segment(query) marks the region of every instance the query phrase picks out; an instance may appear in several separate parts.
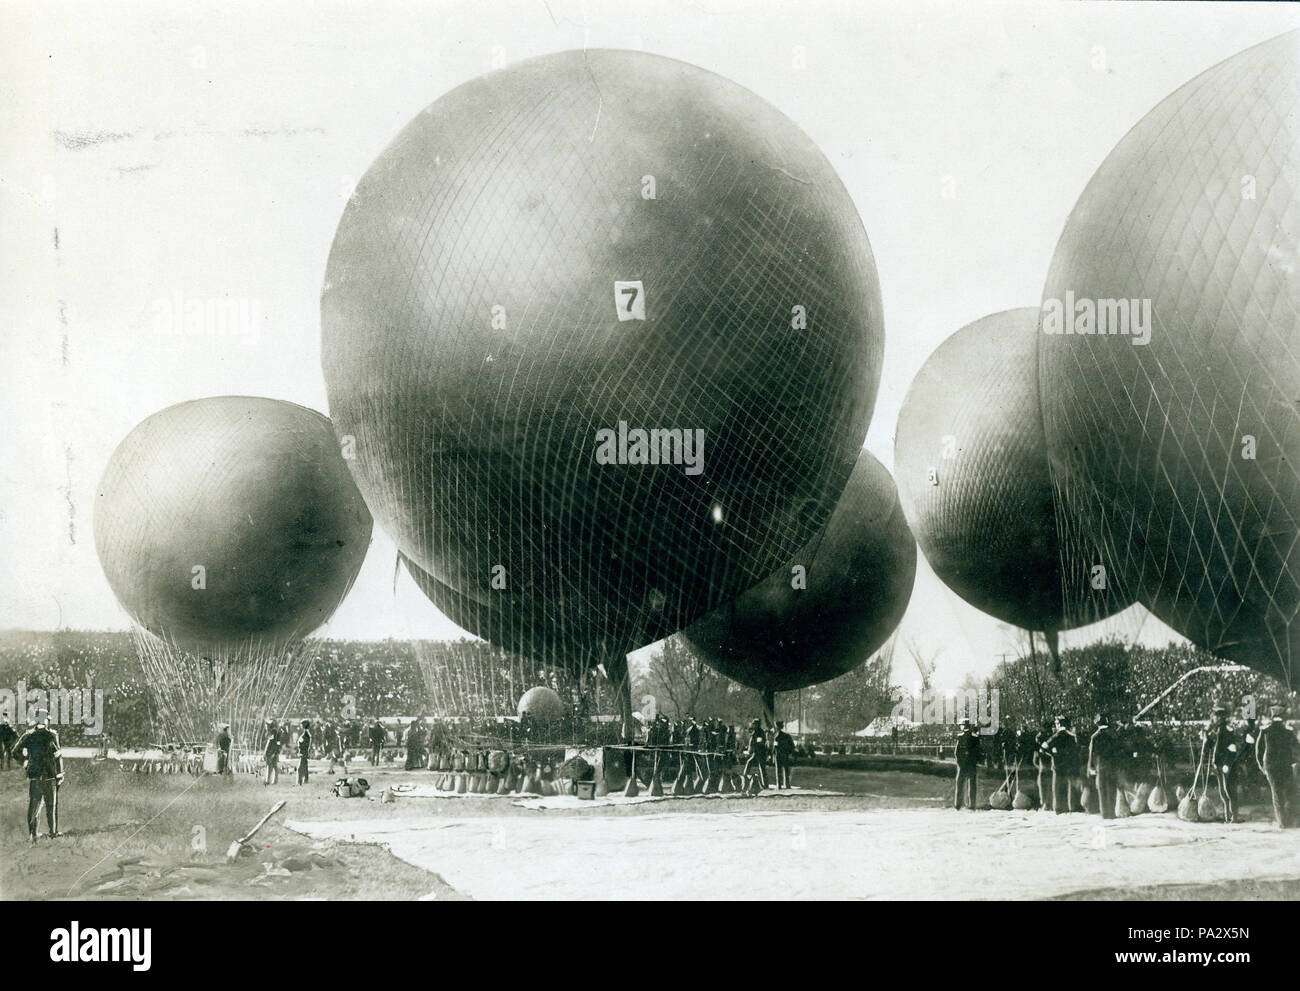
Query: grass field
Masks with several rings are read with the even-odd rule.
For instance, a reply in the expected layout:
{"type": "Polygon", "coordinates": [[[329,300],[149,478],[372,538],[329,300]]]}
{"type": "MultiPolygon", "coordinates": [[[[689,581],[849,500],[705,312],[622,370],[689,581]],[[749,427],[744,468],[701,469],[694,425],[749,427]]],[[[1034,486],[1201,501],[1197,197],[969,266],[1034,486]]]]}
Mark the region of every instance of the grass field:
{"type": "Polygon", "coordinates": [[[61,799],[61,837],[28,846],[25,835],[26,784],[18,770],[0,775],[0,895],[7,899],[373,899],[541,897],[575,873],[592,875],[591,886],[563,890],[569,897],[594,897],[661,885],[663,894],[687,897],[743,897],[750,891],[754,858],[778,861],[790,874],[784,888],[799,897],[947,897],[1003,897],[1300,898],[1300,855],[1288,863],[1270,846],[1300,837],[1275,833],[1261,823],[1238,828],[1178,823],[1171,815],[1120,820],[1110,854],[1087,851],[1087,833],[1100,819],[1039,813],[953,812],[949,782],[933,774],[820,767],[797,769],[796,783],[844,795],[693,799],[544,811],[519,808],[507,797],[401,798],[391,804],[377,801],[386,784],[428,781],[421,772],[353,767],[374,785],[368,799],[337,799],[328,793],[333,779],[319,772],[301,789],[288,778],[268,789],[253,777],[148,776],[125,772],[114,762],[70,761],[61,799]],[[1044,887],[985,889],[970,872],[1001,859],[1027,867],[1044,860],[1044,887]],[[283,797],[287,806],[255,837],[255,851],[227,865],[226,848],[283,797]],[[1079,872],[1079,883],[1052,873],[1054,843],[1069,849],[1079,872]],[[586,850],[607,868],[609,887],[571,859],[586,850]],[[1232,846],[1239,845],[1245,869],[1232,874],[1232,846]],[[1223,862],[1222,876],[1204,870],[1207,857],[1223,862]],[[1133,848],[1145,845],[1156,851],[1139,862],[1133,848]],[[908,883],[909,870],[920,872],[925,884],[908,883]],[[953,874],[950,890],[935,873],[953,874]],[[1263,877],[1259,864],[1280,864],[1263,877]],[[687,869],[704,858],[709,870],[687,869]],[[1152,862],[1145,875],[1133,866],[1152,862]]]}

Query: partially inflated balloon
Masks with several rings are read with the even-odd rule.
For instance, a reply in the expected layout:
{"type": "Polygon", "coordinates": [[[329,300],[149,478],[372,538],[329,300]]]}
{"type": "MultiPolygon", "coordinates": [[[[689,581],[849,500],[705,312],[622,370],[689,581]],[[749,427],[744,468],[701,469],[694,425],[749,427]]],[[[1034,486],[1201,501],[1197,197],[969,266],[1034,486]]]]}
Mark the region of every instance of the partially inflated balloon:
{"type": "Polygon", "coordinates": [[[912,531],[934,572],[963,599],[992,616],[1028,630],[1053,633],[1104,618],[1128,605],[1094,569],[1107,564],[1098,553],[1073,552],[1070,571],[1062,568],[1061,533],[1071,544],[1069,521],[1057,518],[1039,407],[1036,358],[1037,308],[1024,308],[995,313],[960,329],[940,345],[917,373],[900,410],[895,439],[895,465],[902,504],[912,531]]]}
{"type": "Polygon", "coordinates": [[[1112,577],[1175,629],[1217,654],[1290,679],[1300,673],[1300,645],[1296,622],[1300,592],[1300,235],[1300,32],[1291,32],[1235,55],[1198,76],[1169,96],[1129,132],[1100,167],[1070,215],[1045,283],[1039,353],[1044,419],[1052,469],[1066,515],[1082,521],[1116,557],[1112,577]]]}
{"type": "Polygon", "coordinates": [[[543,686],[537,686],[524,693],[518,704],[518,713],[521,717],[526,714],[541,724],[548,724],[556,722],[563,718],[565,710],[564,704],[560,697],[553,689],[543,686]]]}
{"type": "Polygon", "coordinates": [[[893,632],[906,609],[915,577],[916,547],[904,519],[893,481],[884,467],[864,450],[825,529],[768,579],[688,627],[681,635],[708,663],[736,681],[762,691],[788,691],[829,680],[863,663],[893,632]]]}
{"type": "Polygon", "coordinates": [[[882,313],[872,253],[854,205],[825,157],[793,123],[747,90],[698,68],[645,53],[591,50],[543,56],[472,81],[441,97],[408,125],[362,179],[338,226],[322,293],[323,365],[336,430],[356,443],[354,473],[371,509],[413,562],[451,590],[488,606],[504,590],[526,611],[520,641],[550,623],[557,638],[585,641],[593,623],[611,643],[641,645],[671,632],[759,580],[824,525],[861,446],[876,394],[883,343],[882,313]]]}
{"type": "Polygon", "coordinates": [[[251,397],[218,397],[182,403],[152,415],[133,429],[114,451],[101,481],[94,516],[95,540],[100,562],[118,600],[140,626],[166,642],[199,652],[255,644],[263,647],[298,640],[326,621],[347,593],[369,546],[372,519],[347,469],[329,421],[317,412],[286,402],[251,397]]]}

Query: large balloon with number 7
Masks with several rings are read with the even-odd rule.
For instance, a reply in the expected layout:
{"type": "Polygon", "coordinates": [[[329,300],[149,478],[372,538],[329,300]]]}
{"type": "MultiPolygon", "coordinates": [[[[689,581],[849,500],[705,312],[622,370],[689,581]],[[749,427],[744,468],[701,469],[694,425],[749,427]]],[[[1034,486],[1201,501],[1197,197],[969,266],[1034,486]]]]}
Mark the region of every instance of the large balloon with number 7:
{"type": "Polygon", "coordinates": [[[532,604],[553,639],[599,639],[626,651],[674,631],[766,577],[826,523],[862,445],[875,399],[883,347],[882,307],[871,249],[853,202],[824,156],[790,120],[741,86],[682,62],[635,52],[591,50],[546,55],[470,81],[439,98],[404,129],[362,178],[337,228],[322,293],[323,363],[333,421],[368,506],[414,564],[457,594],[489,605],[497,594],[532,604]]]}

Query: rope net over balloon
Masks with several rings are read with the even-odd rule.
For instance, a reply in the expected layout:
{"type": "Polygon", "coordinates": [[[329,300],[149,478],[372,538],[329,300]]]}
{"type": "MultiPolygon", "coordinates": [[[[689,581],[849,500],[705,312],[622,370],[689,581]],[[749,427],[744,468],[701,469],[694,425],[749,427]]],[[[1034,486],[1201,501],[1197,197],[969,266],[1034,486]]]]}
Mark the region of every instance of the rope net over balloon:
{"type": "Polygon", "coordinates": [[[883,345],[882,308],[871,249],[852,201],[822,153],[791,122],[746,89],[692,66],[643,53],[592,50],[545,55],[471,81],[436,100],[401,132],[363,178],[337,229],[322,294],[322,362],[336,431],[355,443],[354,474],[370,508],[407,557],[443,590],[430,598],[458,624],[504,648],[571,671],[602,662],[617,681],[627,653],[670,634],[764,578],[826,523],[863,442],[877,388],[883,345]]]}
{"type": "Polygon", "coordinates": [[[1096,543],[1060,514],[1053,486],[1041,416],[1037,361],[1038,308],[1030,307],[996,312],[966,325],[945,340],[918,371],[900,410],[895,441],[895,461],[901,501],[912,531],[936,575],[969,604],[1012,626],[1041,633],[1055,665],[1059,665],[1059,633],[1105,620],[1132,603],[1091,572],[1103,558],[1096,543]]]}
{"type": "Polygon", "coordinates": [[[566,699],[578,688],[578,682],[565,668],[553,666],[519,654],[503,651],[483,641],[415,641],[415,653],[426,687],[432,711],[439,716],[456,716],[482,722],[516,715],[519,699],[529,690],[538,686],[549,687],[566,699]]]}
{"type": "MultiPolygon", "coordinates": [[[[540,686],[550,687],[563,698],[578,699],[591,715],[607,710],[613,714],[630,715],[630,677],[625,656],[600,643],[565,641],[538,635],[520,638],[523,625],[513,621],[511,616],[455,593],[400,554],[399,561],[421,590],[442,613],[479,640],[439,641],[415,640],[416,654],[435,715],[487,720],[516,715],[516,705],[528,690],[540,686]]],[[[504,608],[511,599],[502,595],[500,605],[504,608]]],[[[532,635],[540,632],[529,626],[532,635]]]]}
{"type": "Polygon", "coordinates": [[[1066,567],[1087,568],[1095,546],[1107,560],[1107,581],[1201,647],[1294,684],[1300,673],[1300,555],[1300,277],[1296,272],[1300,220],[1300,32],[1291,32],[1231,57],[1175,91],[1134,127],[1099,168],[1068,220],[1046,281],[1038,353],[1044,424],[1062,526],[1072,526],[1081,537],[1060,541],[1066,567]]]}
{"type": "Polygon", "coordinates": [[[147,682],[155,699],[157,714],[155,729],[165,741],[192,745],[210,742],[219,725],[229,724],[234,748],[256,750],[262,746],[264,722],[293,712],[319,649],[320,640],[312,639],[277,645],[263,645],[253,642],[198,652],[185,650],[137,626],[133,627],[133,638],[147,682]]]}
{"type": "Polygon", "coordinates": [[[135,641],[166,730],[185,743],[211,739],[214,722],[230,722],[237,746],[256,746],[261,719],[281,716],[292,707],[317,651],[308,635],[326,622],[350,590],[369,546],[372,519],[347,469],[329,421],[319,413],[291,403],[256,397],[224,396],[181,403],[151,415],[129,432],[113,453],[101,479],[94,517],[95,548],[110,587],[135,624],[135,641]]]}

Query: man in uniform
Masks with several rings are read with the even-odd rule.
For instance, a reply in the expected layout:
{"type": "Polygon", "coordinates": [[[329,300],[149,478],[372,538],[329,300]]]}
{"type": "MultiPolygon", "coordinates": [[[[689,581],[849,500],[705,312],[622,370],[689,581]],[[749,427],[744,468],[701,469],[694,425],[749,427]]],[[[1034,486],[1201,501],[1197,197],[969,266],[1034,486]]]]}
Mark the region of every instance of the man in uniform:
{"type": "Polygon", "coordinates": [[[215,742],[217,750],[217,775],[229,775],[233,773],[230,763],[230,754],[232,741],[229,724],[221,724],[215,742]]]}
{"type": "Polygon", "coordinates": [[[776,726],[776,733],[774,741],[774,755],[778,789],[791,787],[791,768],[795,749],[793,737],[785,731],[785,725],[784,721],[777,721],[776,726]]]}
{"type": "Polygon", "coordinates": [[[309,772],[309,757],[311,752],[312,736],[310,729],[311,725],[310,720],[303,720],[301,724],[302,732],[298,742],[298,747],[300,756],[297,773],[297,783],[300,787],[308,782],[309,772]]]}
{"type": "Polygon", "coordinates": [[[956,754],[957,770],[954,803],[954,809],[961,809],[963,804],[963,788],[967,788],[967,801],[970,808],[976,808],[976,798],[978,769],[981,758],[981,743],[979,733],[969,719],[963,719],[960,724],[960,728],[956,743],[956,754]]]}
{"type": "Polygon", "coordinates": [[[751,783],[755,778],[751,773],[751,768],[756,768],[756,779],[762,789],[767,789],[765,766],[767,758],[767,743],[760,719],[754,719],[751,724],[748,746],[749,756],[742,771],[742,777],[745,792],[749,790],[751,783]]]}
{"type": "Polygon", "coordinates": [[[368,738],[371,749],[371,756],[370,761],[373,766],[379,767],[383,747],[386,741],[386,732],[380,720],[376,716],[369,731],[368,738]]]}
{"type": "Polygon", "coordinates": [[[1245,724],[1241,731],[1242,737],[1242,745],[1236,768],[1239,789],[1245,789],[1248,797],[1260,785],[1257,778],[1258,766],[1254,756],[1259,734],[1258,721],[1253,715],[1246,719],[1245,724]]]}
{"type": "Polygon", "coordinates": [[[1117,730],[1111,726],[1109,716],[1105,713],[1097,713],[1094,722],[1096,728],[1092,735],[1089,743],[1087,763],[1087,775],[1095,779],[1095,789],[1100,813],[1103,819],[1114,819],[1125,745],[1117,730]]]}
{"type": "Polygon", "coordinates": [[[1269,786],[1276,825],[1281,829],[1296,825],[1298,821],[1296,787],[1293,767],[1300,759],[1300,745],[1283,720],[1283,706],[1276,704],[1269,707],[1270,722],[1259,735],[1255,749],[1255,759],[1269,786]]]}
{"type": "Polygon", "coordinates": [[[20,737],[13,746],[13,753],[25,763],[29,785],[28,823],[29,843],[35,844],[40,807],[44,802],[50,838],[62,835],[58,829],[58,790],[64,779],[63,763],[57,734],[48,727],[49,713],[44,709],[37,709],[34,726],[20,737]]]}
{"type": "Polygon", "coordinates": [[[417,718],[410,726],[407,732],[405,741],[407,749],[405,765],[406,770],[420,769],[423,765],[424,757],[423,752],[425,739],[423,721],[417,718]]]}
{"type": "Polygon", "coordinates": [[[1034,752],[1032,761],[1035,768],[1040,808],[1045,811],[1052,809],[1052,794],[1050,784],[1051,761],[1046,748],[1047,743],[1052,735],[1052,724],[1044,719],[1039,730],[1033,737],[1034,752]]]}
{"type": "Polygon", "coordinates": [[[264,751],[264,758],[266,766],[266,774],[264,785],[268,786],[278,782],[278,768],[280,755],[284,741],[282,731],[274,719],[267,719],[266,724],[268,736],[264,751]]]}
{"type": "Polygon", "coordinates": [[[1224,808],[1224,823],[1235,823],[1237,810],[1236,793],[1236,780],[1234,768],[1240,749],[1236,736],[1227,726],[1227,708],[1220,705],[1214,708],[1210,724],[1206,732],[1201,751],[1201,762],[1206,766],[1212,766],[1217,774],[1219,792],[1224,808]]]}
{"type": "Polygon", "coordinates": [[[10,767],[13,753],[13,746],[17,738],[17,734],[7,719],[0,718],[0,769],[7,771],[10,767]]]}
{"type": "Polygon", "coordinates": [[[700,727],[693,714],[688,714],[686,718],[684,736],[685,750],[691,753],[690,763],[694,770],[694,775],[699,778],[704,776],[701,766],[701,761],[699,752],[700,746],[700,727]]]}
{"type": "Polygon", "coordinates": [[[328,774],[333,775],[336,764],[341,765],[344,774],[347,774],[346,752],[343,743],[343,736],[336,723],[327,723],[324,728],[324,744],[330,761],[328,774]]]}
{"type": "Polygon", "coordinates": [[[1049,756],[1052,770],[1052,809],[1057,815],[1069,811],[1078,811],[1080,766],[1078,739],[1071,730],[1070,716],[1060,715],[1057,719],[1057,729],[1043,746],[1044,752],[1049,756]]]}

